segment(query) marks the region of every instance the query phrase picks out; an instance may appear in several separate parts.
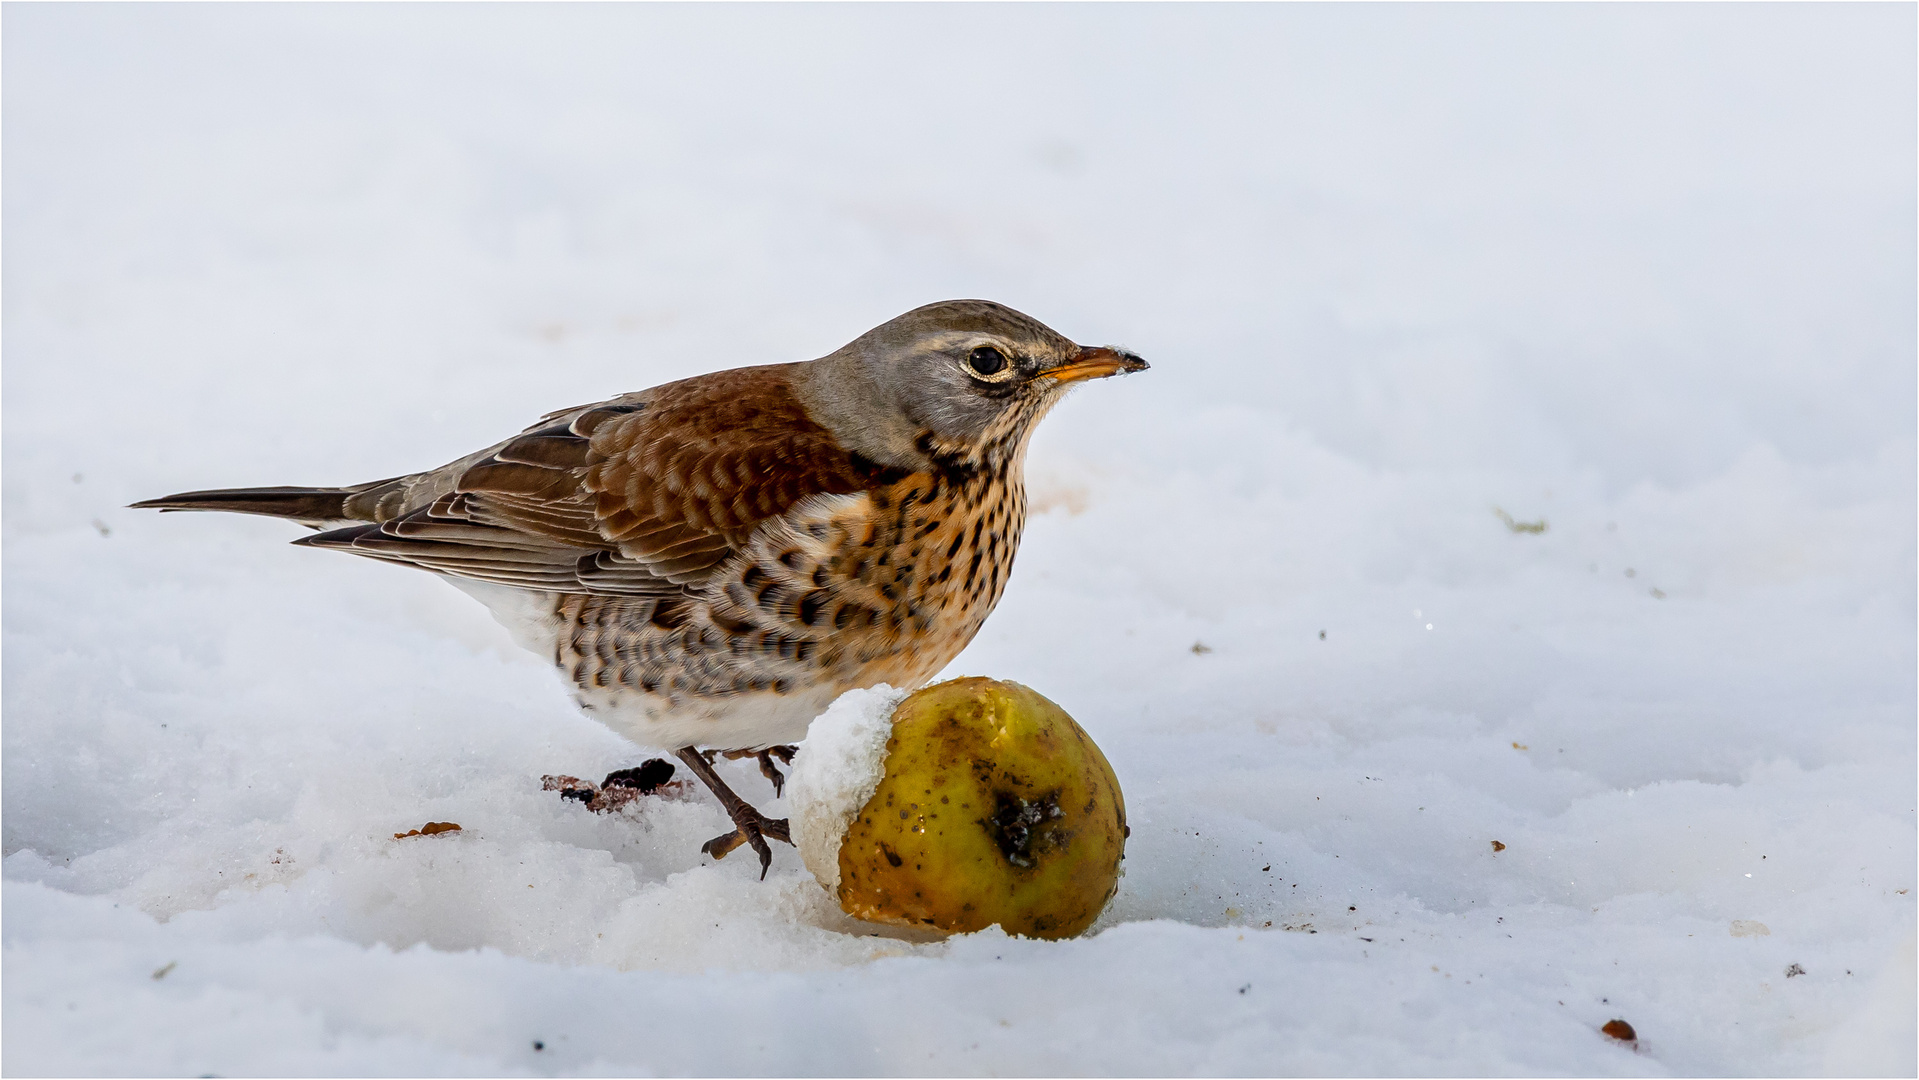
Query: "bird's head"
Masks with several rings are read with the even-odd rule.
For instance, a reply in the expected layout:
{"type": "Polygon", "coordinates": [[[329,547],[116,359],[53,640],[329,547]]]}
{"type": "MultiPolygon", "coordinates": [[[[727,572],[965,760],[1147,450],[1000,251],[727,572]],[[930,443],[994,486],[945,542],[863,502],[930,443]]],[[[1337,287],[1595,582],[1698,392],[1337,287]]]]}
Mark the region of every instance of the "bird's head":
{"type": "Polygon", "coordinates": [[[814,416],[847,448],[882,464],[917,469],[939,464],[976,466],[1022,453],[1033,426],[1072,387],[1084,381],[1149,367],[1139,356],[1115,346],[1082,347],[1027,315],[988,300],[955,300],[926,305],[880,325],[829,356],[802,367],[801,392],[814,416]]]}

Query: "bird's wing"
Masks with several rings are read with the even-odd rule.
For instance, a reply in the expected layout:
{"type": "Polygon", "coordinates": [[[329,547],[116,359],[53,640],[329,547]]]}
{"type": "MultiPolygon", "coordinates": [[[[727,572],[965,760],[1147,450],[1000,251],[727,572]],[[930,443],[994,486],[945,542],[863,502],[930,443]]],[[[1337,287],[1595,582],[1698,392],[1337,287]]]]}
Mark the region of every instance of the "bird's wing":
{"type": "Polygon", "coordinates": [[[790,364],[720,372],[553,414],[513,439],[377,496],[390,504],[405,495],[432,499],[381,523],[331,531],[300,541],[518,587],[564,591],[658,593],[697,583],[746,542],[758,525],[813,495],[866,491],[893,478],[890,471],[849,453],[808,415],[789,385],[790,364]]]}

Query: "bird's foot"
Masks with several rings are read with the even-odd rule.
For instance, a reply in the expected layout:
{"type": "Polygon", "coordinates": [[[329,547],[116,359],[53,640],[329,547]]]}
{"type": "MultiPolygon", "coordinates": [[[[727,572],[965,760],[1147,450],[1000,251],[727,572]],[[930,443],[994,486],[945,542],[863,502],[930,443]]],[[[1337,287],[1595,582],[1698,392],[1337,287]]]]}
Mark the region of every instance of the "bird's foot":
{"type": "Polygon", "coordinates": [[[772,856],[768,839],[792,844],[787,819],[768,819],[734,793],[719,777],[705,755],[693,747],[685,747],[675,753],[713,792],[734,822],[736,829],[711,840],[702,846],[702,851],[716,859],[720,859],[743,844],[750,846],[759,856],[762,881],[770,866],[772,856]]]}
{"type": "MultiPolygon", "coordinates": [[[[783,794],[785,776],[774,764],[772,759],[777,756],[782,763],[790,765],[798,747],[790,745],[776,745],[757,750],[743,749],[720,751],[719,755],[731,760],[738,760],[750,757],[756,758],[761,772],[772,784],[776,799],[783,794]]],[[[712,761],[712,752],[707,752],[707,760],[712,761]]]]}
{"type": "Polygon", "coordinates": [[[768,819],[749,806],[742,805],[744,813],[734,812],[736,827],[733,831],[714,838],[703,845],[701,851],[718,860],[744,843],[750,845],[760,857],[762,881],[771,862],[771,852],[766,842],[769,839],[791,844],[788,819],[768,819]]]}

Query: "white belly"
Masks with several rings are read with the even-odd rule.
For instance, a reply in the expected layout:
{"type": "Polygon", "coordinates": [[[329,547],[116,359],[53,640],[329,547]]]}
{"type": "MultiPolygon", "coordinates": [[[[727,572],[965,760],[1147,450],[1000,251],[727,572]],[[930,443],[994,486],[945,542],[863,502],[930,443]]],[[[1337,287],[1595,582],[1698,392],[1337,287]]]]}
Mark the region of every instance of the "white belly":
{"type": "MultiPolygon", "coordinates": [[[[629,687],[602,688],[570,686],[576,703],[591,716],[637,744],[669,750],[687,746],[754,748],[802,741],[812,720],[824,710],[841,691],[829,686],[802,688],[784,693],[762,692],[680,702],[629,687]]],[[[483,603],[518,645],[563,667],[559,649],[564,621],[555,614],[556,595],[443,574],[443,579],[483,603]]]]}

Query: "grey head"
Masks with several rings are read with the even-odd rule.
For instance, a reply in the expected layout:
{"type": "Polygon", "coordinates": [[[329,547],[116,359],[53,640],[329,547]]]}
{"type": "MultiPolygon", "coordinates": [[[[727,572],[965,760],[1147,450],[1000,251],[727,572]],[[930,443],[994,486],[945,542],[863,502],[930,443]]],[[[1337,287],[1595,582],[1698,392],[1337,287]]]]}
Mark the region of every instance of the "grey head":
{"type": "Polygon", "coordinates": [[[882,464],[917,470],[941,463],[976,466],[996,456],[1019,456],[1035,423],[1074,386],[1084,381],[1148,369],[1145,360],[1117,346],[1083,347],[1020,311],[986,300],[950,300],[919,307],[874,328],[828,356],[799,366],[794,386],[810,412],[847,449],[882,464]]]}

